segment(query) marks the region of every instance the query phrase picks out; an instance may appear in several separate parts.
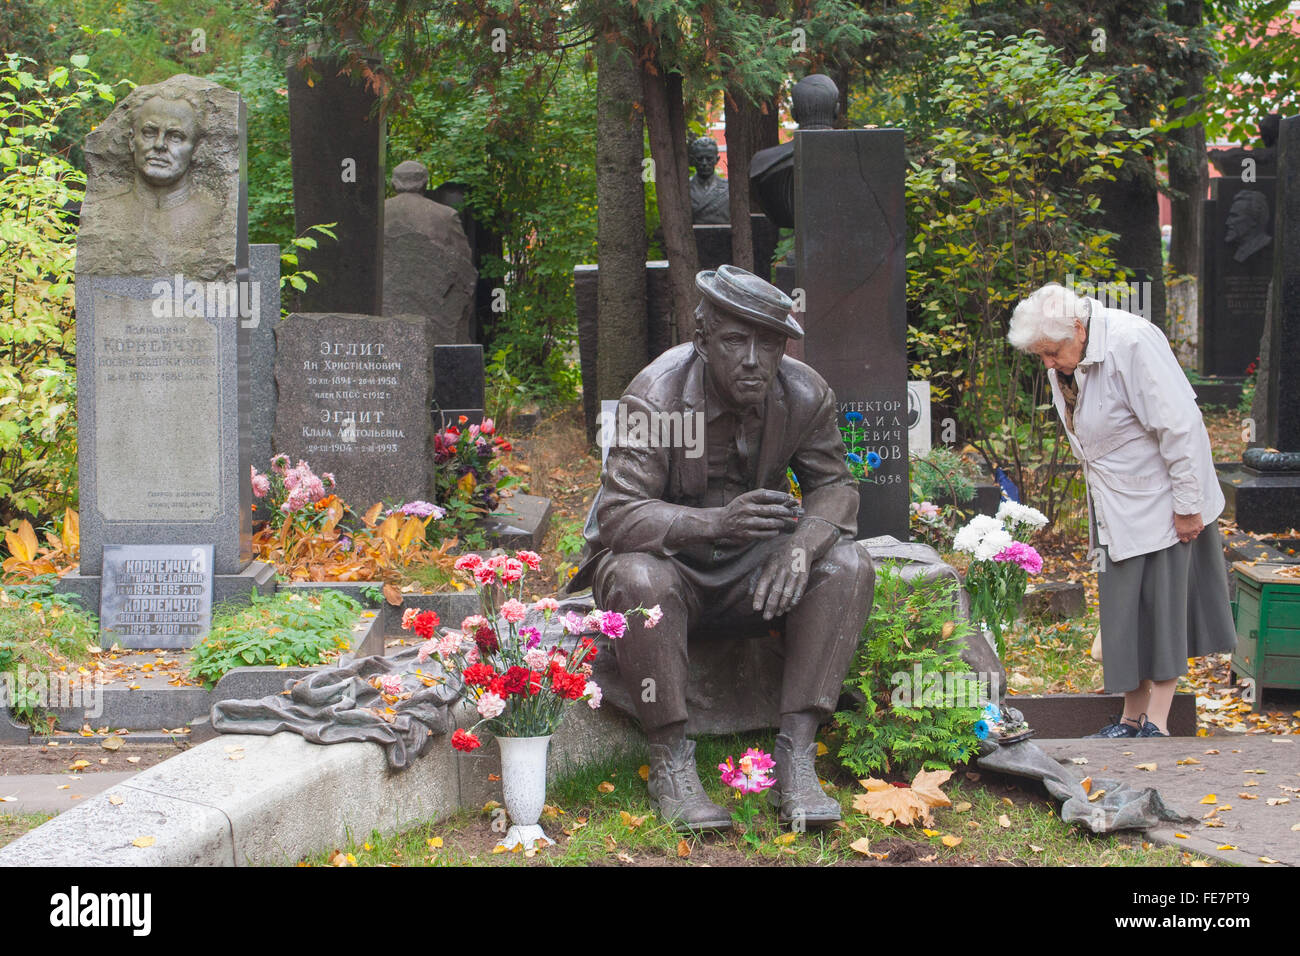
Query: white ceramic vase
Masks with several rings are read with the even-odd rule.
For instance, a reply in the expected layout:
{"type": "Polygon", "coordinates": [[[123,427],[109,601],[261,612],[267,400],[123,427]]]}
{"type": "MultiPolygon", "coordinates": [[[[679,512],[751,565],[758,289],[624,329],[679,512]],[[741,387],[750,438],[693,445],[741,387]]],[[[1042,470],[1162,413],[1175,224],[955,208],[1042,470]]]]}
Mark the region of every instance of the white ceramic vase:
{"type": "Polygon", "coordinates": [[[547,846],[553,843],[545,834],[538,822],[545,804],[547,759],[550,735],[534,737],[496,737],[501,757],[501,779],[504,803],[511,828],[498,844],[508,850],[522,844],[524,850],[530,850],[539,845],[547,846]]]}

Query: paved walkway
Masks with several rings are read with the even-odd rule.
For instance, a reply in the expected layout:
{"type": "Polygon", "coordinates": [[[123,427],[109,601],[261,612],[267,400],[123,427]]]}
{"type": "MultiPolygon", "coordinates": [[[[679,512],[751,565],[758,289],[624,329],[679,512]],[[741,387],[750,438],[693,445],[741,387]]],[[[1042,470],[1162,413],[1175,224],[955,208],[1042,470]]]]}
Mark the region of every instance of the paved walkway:
{"type": "Polygon", "coordinates": [[[88,774],[26,774],[0,776],[0,814],[21,814],[41,812],[59,813],[76,805],[84,799],[97,794],[136,775],[137,771],[123,772],[99,772],[88,774]]]}
{"type": "Polygon", "coordinates": [[[1195,823],[1161,826],[1147,833],[1149,841],[1176,846],[1242,866],[1300,866],[1300,735],[1226,735],[1203,738],[1184,737],[1110,740],[1037,740],[1044,751],[1082,776],[1109,777],[1136,787],[1156,787],[1166,804],[1197,819],[1195,823]],[[1155,770],[1139,769],[1138,764],[1155,764],[1155,770]],[[1086,758],[1087,764],[1073,764],[1071,758],[1086,758]],[[1262,862],[1260,857],[1278,861],[1275,865],[1262,862]],[[1214,803],[1201,802],[1213,794],[1214,803]]]}

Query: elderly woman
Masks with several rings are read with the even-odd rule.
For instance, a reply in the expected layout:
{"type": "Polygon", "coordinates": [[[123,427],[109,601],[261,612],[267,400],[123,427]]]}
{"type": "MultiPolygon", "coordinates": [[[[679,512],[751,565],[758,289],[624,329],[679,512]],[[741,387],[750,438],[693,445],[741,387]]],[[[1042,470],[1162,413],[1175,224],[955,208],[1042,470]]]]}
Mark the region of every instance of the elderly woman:
{"type": "Polygon", "coordinates": [[[1216,479],[1209,439],[1192,390],[1161,331],[1140,316],[1107,307],[1052,282],[1016,305],[1007,338],[1014,347],[1041,358],[1048,370],[1055,405],[1075,456],[1082,464],[1090,502],[1090,552],[1098,551],[1102,656],[1106,691],[1124,694],[1124,713],[1092,737],[1168,736],[1167,720],[1178,677],[1186,673],[1188,658],[1233,650],[1236,638],[1229,602],[1222,539],[1215,522],[1226,501],[1216,479]]]}

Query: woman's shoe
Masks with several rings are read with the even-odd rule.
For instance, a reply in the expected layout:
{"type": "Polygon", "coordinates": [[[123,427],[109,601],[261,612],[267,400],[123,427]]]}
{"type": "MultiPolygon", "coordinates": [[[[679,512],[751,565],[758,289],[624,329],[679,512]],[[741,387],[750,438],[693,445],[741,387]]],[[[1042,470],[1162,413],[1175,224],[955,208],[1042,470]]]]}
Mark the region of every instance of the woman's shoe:
{"type": "MultiPolygon", "coordinates": [[[[1099,732],[1089,735],[1083,739],[1102,738],[1131,738],[1139,736],[1139,729],[1129,724],[1124,722],[1121,713],[1113,716],[1113,722],[1102,728],[1099,732]]],[[[1146,719],[1144,714],[1140,720],[1146,719]]]]}

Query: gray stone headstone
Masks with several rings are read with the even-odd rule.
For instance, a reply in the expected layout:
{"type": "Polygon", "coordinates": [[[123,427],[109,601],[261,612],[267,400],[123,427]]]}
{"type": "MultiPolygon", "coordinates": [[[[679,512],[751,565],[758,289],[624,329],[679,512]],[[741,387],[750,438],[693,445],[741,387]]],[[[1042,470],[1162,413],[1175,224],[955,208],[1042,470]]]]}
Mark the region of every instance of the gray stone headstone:
{"type": "Polygon", "coordinates": [[[376,315],[382,312],[383,280],[386,119],[376,108],[379,99],[373,90],[340,70],[340,63],[321,60],[312,64],[318,74],[310,85],[300,68],[289,68],[288,85],[295,228],[300,235],[314,225],[335,223],[336,242],[320,235],[318,248],[299,251],[300,268],[314,271],[319,280],[297,295],[297,307],[305,312],[336,312],[376,315]]]}
{"type": "Polygon", "coordinates": [[[393,174],[393,184],[398,193],[384,203],[383,315],[424,315],[431,326],[434,344],[469,343],[478,275],[459,214],[453,208],[425,197],[428,175],[426,168],[420,164],[409,160],[398,165],[393,174]]]}
{"type": "Polygon", "coordinates": [[[211,545],[166,544],[105,546],[100,607],[101,636],[105,648],[115,643],[124,648],[190,648],[210,631],[213,593],[213,550],[211,545]]]}
{"type": "Polygon", "coordinates": [[[1202,375],[1242,376],[1259,355],[1273,256],[1274,209],[1276,204],[1276,180],[1267,176],[1248,183],[1239,179],[1217,178],[1211,181],[1211,199],[1203,201],[1202,277],[1199,285],[1198,334],[1202,375]]]}
{"type": "Polygon", "coordinates": [[[827,380],[842,412],[862,412],[867,451],[875,451],[883,460],[882,468],[861,486],[858,538],[888,534],[905,541],[909,538],[908,483],[905,225],[904,181],[906,170],[903,130],[894,129],[867,130],[800,130],[794,135],[794,179],[796,288],[805,294],[803,359],[827,380]]]}
{"type": "Polygon", "coordinates": [[[272,454],[272,433],[274,422],[276,398],[274,375],[275,351],[275,330],[280,322],[280,247],[275,244],[255,244],[250,247],[250,270],[258,308],[256,316],[249,320],[249,366],[250,462],[261,471],[266,471],[272,454]]]}
{"type": "Polygon", "coordinates": [[[295,313],[283,320],[276,330],[275,374],[277,398],[273,443],[275,452],[308,461],[316,474],[334,473],[337,493],[359,512],[379,501],[432,500],[433,471],[431,406],[433,398],[432,349],[428,327],[421,316],[384,317],[330,313],[295,313]]]}
{"type": "Polygon", "coordinates": [[[212,543],[217,574],[240,574],[251,558],[248,470],[248,336],[254,300],[248,274],[244,106],[236,94],[207,81],[184,75],[134,90],[86,140],[89,176],[79,235],[76,284],[82,576],[100,574],[104,544],[212,543]]]}

